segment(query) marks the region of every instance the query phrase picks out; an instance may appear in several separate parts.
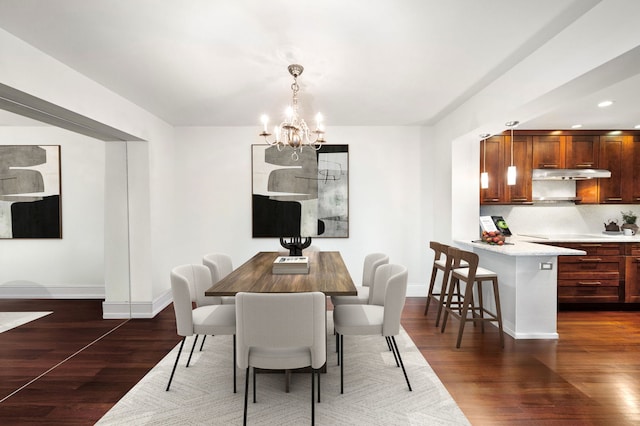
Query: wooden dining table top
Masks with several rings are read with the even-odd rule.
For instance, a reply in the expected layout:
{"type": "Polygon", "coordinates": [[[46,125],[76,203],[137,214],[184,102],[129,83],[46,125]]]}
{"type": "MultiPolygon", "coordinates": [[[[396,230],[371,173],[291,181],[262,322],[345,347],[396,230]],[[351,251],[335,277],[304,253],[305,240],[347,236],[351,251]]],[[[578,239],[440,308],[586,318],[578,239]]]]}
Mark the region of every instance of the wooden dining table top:
{"type": "Polygon", "coordinates": [[[271,273],[274,260],[284,254],[277,252],[260,252],[205,291],[205,296],[233,296],[239,292],[283,293],[319,291],[328,296],[357,295],[357,290],[339,251],[312,251],[304,254],[309,257],[309,273],[280,275],[271,273]]]}

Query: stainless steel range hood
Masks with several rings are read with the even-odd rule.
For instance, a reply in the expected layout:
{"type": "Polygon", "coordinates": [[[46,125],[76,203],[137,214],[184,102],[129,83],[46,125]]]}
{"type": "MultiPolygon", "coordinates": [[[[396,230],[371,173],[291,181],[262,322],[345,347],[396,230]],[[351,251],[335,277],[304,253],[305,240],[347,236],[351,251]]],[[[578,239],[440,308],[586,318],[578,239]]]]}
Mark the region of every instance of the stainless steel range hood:
{"type": "Polygon", "coordinates": [[[536,181],[545,180],[581,180],[597,178],[610,178],[612,173],[608,170],[600,169],[533,169],[532,174],[532,180],[536,181]]]}

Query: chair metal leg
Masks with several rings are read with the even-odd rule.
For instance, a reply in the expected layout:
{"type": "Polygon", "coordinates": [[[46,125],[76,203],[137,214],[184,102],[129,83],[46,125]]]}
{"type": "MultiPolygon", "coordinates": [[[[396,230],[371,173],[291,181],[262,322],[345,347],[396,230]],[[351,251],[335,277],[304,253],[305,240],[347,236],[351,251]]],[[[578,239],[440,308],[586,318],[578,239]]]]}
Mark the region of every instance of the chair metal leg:
{"type": "Polygon", "coordinates": [[[343,348],[344,343],[343,339],[343,335],[340,334],[340,350],[339,354],[340,364],[340,382],[341,394],[343,394],[343,360],[344,346],[343,348]]]}
{"type": "Polygon", "coordinates": [[[313,368],[311,368],[311,420],[311,424],[314,425],[315,423],[315,382],[314,377],[315,379],[315,373],[313,368]]]}
{"type": "Polygon", "coordinates": [[[409,391],[413,391],[412,390],[406,371],[402,361],[400,353],[395,338],[395,336],[391,336],[391,339],[399,360],[405,377],[409,390],[409,391]]]}
{"type": "Polygon", "coordinates": [[[236,393],[236,383],[237,367],[236,360],[237,362],[236,345],[236,336],[234,333],[233,338],[233,392],[236,393]]]}
{"type": "Polygon", "coordinates": [[[253,371],[253,403],[256,403],[256,370],[254,366],[253,371]]]}
{"type": "Polygon", "coordinates": [[[203,337],[200,348],[199,350],[202,351],[203,349],[204,344],[206,339],[206,335],[203,335],[203,337]]]}
{"type": "Polygon", "coordinates": [[[392,344],[391,340],[389,336],[385,336],[385,338],[389,347],[389,350],[393,353],[397,368],[398,367],[399,367],[398,359],[394,350],[392,344]]]}
{"type": "Polygon", "coordinates": [[[195,337],[191,350],[186,366],[188,369],[190,362],[191,358],[195,347],[198,339],[198,335],[195,335],[195,337]]]}
{"type": "Polygon", "coordinates": [[[320,403],[321,401],[320,391],[321,389],[320,382],[321,374],[320,369],[318,369],[316,370],[318,385],[318,391],[317,389],[318,394],[318,398],[317,402],[320,403]]]}
{"type": "MultiPolygon", "coordinates": [[[[248,399],[249,378],[250,374],[250,367],[247,367],[246,372],[245,387],[244,404],[243,425],[245,425],[246,426],[247,422],[248,399]]],[[[254,385],[255,387],[255,382],[254,385]]]]}
{"type": "Polygon", "coordinates": [[[340,364],[340,336],[337,332],[336,334],[336,344],[337,362],[338,367],[340,364]]]}
{"type": "Polygon", "coordinates": [[[182,340],[179,349],[179,351],[176,358],[170,377],[166,390],[167,391],[169,391],[170,386],[176,369],[180,356],[182,350],[186,339],[186,335],[182,340]]]}

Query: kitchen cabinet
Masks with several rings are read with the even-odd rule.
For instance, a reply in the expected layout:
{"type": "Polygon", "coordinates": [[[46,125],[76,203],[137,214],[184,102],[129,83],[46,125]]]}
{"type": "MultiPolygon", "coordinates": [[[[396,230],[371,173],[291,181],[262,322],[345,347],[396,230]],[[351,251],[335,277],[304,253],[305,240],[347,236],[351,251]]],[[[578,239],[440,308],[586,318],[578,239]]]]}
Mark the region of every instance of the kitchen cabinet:
{"type": "Polygon", "coordinates": [[[558,303],[616,303],[624,300],[624,276],[625,267],[624,248],[621,243],[558,243],[554,245],[587,251],[585,256],[558,256],[558,303]]]}
{"type": "Polygon", "coordinates": [[[631,167],[632,181],[632,185],[630,197],[630,203],[640,203],[640,135],[635,135],[632,144],[631,142],[632,150],[631,159],[632,163],[631,167]]]}
{"type": "Polygon", "coordinates": [[[482,141],[481,140],[480,162],[480,172],[487,171],[489,178],[489,184],[487,189],[480,189],[480,204],[504,204],[506,201],[505,193],[506,177],[505,151],[504,144],[505,143],[504,136],[494,136],[482,141]]]}
{"type": "Polygon", "coordinates": [[[515,134],[513,140],[513,144],[511,142],[511,136],[505,136],[505,145],[506,151],[505,162],[508,167],[512,160],[517,169],[516,181],[515,185],[506,185],[506,201],[510,204],[532,203],[532,161],[531,161],[533,150],[532,136],[519,135],[515,134]],[[511,149],[512,144],[513,146],[513,153],[511,149]]]}
{"type": "MultiPolygon", "coordinates": [[[[567,168],[573,168],[577,169],[588,168],[600,168],[599,163],[599,136],[595,135],[571,135],[567,137],[566,152],[567,168]]],[[[599,196],[599,179],[589,179],[576,181],[576,194],[579,199],[581,204],[598,204],[600,199],[599,196]]]]}
{"type": "Polygon", "coordinates": [[[629,137],[620,135],[618,136],[603,136],[600,138],[599,161],[600,167],[611,171],[611,177],[607,179],[601,179],[599,182],[599,202],[603,204],[629,202],[625,196],[625,185],[623,185],[623,172],[628,159],[625,155],[628,150],[627,144],[629,137]]]}
{"type": "Polygon", "coordinates": [[[480,163],[481,172],[485,170],[489,176],[489,187],[485,189],[480,188],[480,203],[484,205],[493,204],[517,204],[530,203],[532,199],[531,173],[532,137],[514,135],[513,152],[513,163],[517,168],[516,185],[507,185],[507,168],[511,163],[512,157],[510,136],[494,136],[481,142],[480,163]]]}
{"type": "Polygon", "coordinates": [[[561,135],[541,135],[541,136],[532,136],[533,168],[536,169],[559,169],[566,168],[566,137],[561,135]]]}
{"type": "Polygon", "coordinates": [[[599,136],[595,135],[570,135],[566,137],[566,168],[571,169],[599,168],[599,164],[598,160],[599,154],[599,136]]]}
{"type": "Polygon", "coordinates": [[[640,243],[631,243],[627,245],[625,260],[625,292],[624,301],[627,303],[640,303],[640,243]]]}

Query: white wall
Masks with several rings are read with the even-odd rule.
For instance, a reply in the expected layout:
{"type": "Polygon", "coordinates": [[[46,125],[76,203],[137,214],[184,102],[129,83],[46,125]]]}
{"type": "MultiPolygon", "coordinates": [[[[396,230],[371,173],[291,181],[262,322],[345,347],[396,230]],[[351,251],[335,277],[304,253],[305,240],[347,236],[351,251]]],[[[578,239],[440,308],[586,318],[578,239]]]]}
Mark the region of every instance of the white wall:
{"type": "MultiPolygon", "coordinates": [[[[349,238],[316,238],[313,243],[324,250],[340,250],[356,284],[361,281],[363,257],[368,253],[379,251],[388,253],[392,262],[404,264],[409,270],[409,280],[412,290],[421,295],[426,294],[424,268],[426,248],[421,238],[423,225],[432,219],[421,212],[422,178],[420,127],[332,127],[327,135],[331,144],[349,144],[349,238]]],[[[234,265],[238,266],[260,250],[281,250],[278,239],[253,239],[251,233],[251,143],[264,143],[256,135],[258,127],[237,127],[233,128],[177,128],[175,158],[176,193],[173,200],[178,207],[178,225],[180,232],[176,237],[176,263],[200,262],[203,254],[215,251],[225,252],[232,256],[234,265]]]]}
{"type": "Polygon", "coordinates": [[[62,297],[71,298],[104,297],[104,185],[105,159],[104,142],[53,127],[43,126],[39,127],[0,127],[0,145],[61,145],[61,167],[62,239],[0,239],[0,297],[62,297]]]}

